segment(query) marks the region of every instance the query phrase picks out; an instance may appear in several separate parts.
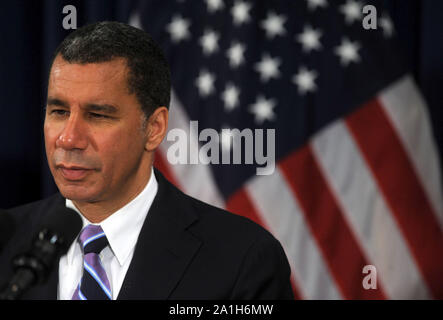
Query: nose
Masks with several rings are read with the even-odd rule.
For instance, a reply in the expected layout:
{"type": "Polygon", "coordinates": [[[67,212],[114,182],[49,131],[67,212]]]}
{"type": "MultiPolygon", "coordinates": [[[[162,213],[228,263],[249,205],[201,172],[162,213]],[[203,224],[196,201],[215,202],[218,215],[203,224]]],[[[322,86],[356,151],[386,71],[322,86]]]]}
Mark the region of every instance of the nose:
{"type": "Polygon", "coordinates": [[[71,150],[75,149],[82,150],[86,149],[88,143],[85,126],[79,114],[71,112],[68,119],[65,122],[65,124],[56,142],[56,147],[65,149],[66,150],[71,150]]]}

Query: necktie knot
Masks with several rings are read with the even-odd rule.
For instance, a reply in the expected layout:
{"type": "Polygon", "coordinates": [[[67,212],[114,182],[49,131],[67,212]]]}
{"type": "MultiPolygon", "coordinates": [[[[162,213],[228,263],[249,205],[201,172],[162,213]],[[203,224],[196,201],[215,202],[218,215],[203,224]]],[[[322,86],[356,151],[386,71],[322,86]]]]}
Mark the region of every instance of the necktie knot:
{"type": "Polygon", "coordinates": [[[93,253],[98,254],[108,245],[108,241],[105,234],[102,229],[100,225],[92,225],[90,224],[83,229],[80,234],[79,238],[79,242],[83,249],[84,254],[93,253]]]}

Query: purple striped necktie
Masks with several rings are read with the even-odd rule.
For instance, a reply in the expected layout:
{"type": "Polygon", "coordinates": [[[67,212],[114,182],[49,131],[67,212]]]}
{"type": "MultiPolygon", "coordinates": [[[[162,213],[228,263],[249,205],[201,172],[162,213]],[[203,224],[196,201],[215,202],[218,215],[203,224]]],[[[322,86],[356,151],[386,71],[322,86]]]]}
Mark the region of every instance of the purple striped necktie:
{"type": "Polygon", "coordinates": [[[83,266],[83,275],[73,295],[72,300],[112,300],[111,289],[108,278],[100,260],[99,253],[108,245],[108,241],[101,227],[97,225],[87,225],[81,232],[78,240],[83,250],[84,257],[83,266]]]}

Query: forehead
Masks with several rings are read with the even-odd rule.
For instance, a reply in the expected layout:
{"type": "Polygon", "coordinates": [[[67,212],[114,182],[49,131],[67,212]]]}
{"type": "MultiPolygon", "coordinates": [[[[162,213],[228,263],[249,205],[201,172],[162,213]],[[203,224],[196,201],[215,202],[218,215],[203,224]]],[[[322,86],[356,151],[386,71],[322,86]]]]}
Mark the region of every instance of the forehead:
{"type": "Polygon", "coordinates": [[[54,91],[59,94],[74,92],[77,94],[82,91],[101,93],[101,91],[108,92],[108,94],[120,92],[119,93],[127,92],[127,76],[128,70],[125,58],[117,58],[106,62],[81,64],[75,63],[70,63],[64,60],[61,56],[57,56],[52,65],[49,77],[48,91],[54,91]]]}

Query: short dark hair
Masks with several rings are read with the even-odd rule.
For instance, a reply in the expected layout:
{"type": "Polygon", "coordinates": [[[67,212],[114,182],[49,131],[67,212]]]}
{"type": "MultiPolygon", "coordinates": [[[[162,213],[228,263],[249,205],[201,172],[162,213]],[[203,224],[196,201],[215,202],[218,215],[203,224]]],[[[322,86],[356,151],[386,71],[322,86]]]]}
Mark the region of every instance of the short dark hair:
{"type": "Polygon", "coordinates": [[[66,62],[82,64],[106,62],[116,58],[125,58],[129,70],[128,75],[128,89],[130,93],[134,93],[141,106],[142,110],[148,118],[157,107],[164,106],[169,109],[171,85],[169,65],[162,51],[149,34],[144,31],[120,22],[110,21],[105,21],[86,25],[76,30],[67,36],[57,48],[52,59],[51,65],[59,53],[66,62]]]}

